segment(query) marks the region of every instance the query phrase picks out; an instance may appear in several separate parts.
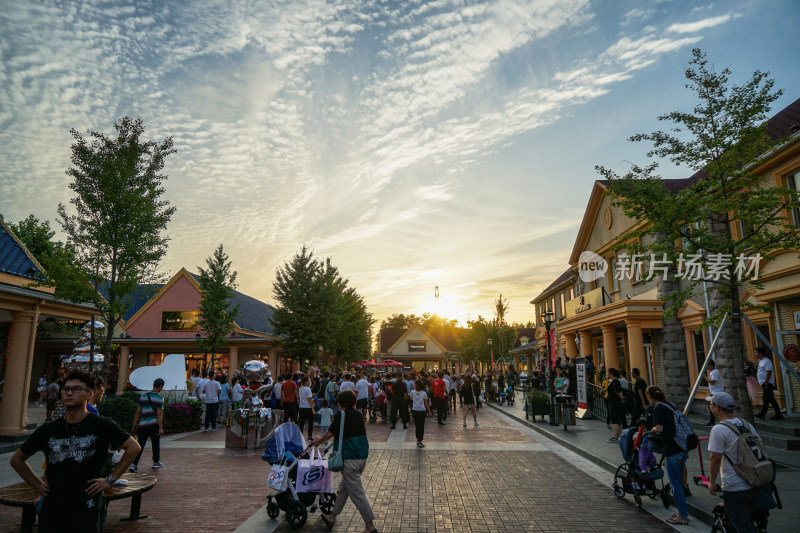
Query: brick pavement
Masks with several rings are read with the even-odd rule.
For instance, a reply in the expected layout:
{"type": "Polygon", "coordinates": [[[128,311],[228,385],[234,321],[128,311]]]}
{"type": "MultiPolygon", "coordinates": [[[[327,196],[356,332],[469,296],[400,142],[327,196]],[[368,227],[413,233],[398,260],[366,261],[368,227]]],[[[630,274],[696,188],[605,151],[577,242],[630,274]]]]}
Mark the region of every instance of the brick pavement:
{"type": "MultiPolygon", "coordinates": [[[[368,437],[374,445],[363,481],[381,532],[436,532],[609,531],[671,531],[664,522],[634,507],[630,499],[621,501],[614,497],[607,484],[596,480],[540,443],[541,437],[489,410],[480,410],[478,427],[461,428],[460,419],[451,418],[445,427],[437,426],[435,417],[427,420],[425,441],[434,449],[413,449],[414,429],[390,431],[385,423],[368,424],[368,437]],[[450,441],[454,448],[475,448],[458,451],[445,448],[450,441]]],[[[186,532],[206,527],[218,532],[233,531],[264,505],[267,491],[265,484],[268,465],[260,459],[260,451],[247,452],[224,449],[224,431],[170,437],[161,454],[166,467],[152,472],[159,478],[155,488],[143,497],[142,512],[150,517],[137,523],[120,522],[129,511],[129,500],[111,502],[105,531],[114,533],[155,531],[186,532]]],[[[333,531],[363,531],[363,523],[353,505],[347,504],[333,531]]],[[[0,531],[19,532],[20,510],[0,506],[0,531]]],[[[256,524],[259,531],[290,531],[282,512],[277,521],[264,521],[256,524]]],[[[325,531],[318,512],[310,515],[304,531],[325,531]]],[[[141,471],[149,471],[149,451],[145,452],[141,471]]],[[[6,459],[0,468],[8,468],[6,459]]]]}

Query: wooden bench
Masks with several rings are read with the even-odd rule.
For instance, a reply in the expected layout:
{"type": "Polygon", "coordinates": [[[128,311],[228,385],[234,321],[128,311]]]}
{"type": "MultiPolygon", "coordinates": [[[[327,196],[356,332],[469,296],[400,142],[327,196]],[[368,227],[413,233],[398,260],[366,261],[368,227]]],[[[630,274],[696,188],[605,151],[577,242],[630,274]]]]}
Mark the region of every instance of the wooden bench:
{"type": "MultiPolygon", "coordinates": [[[[107,502],[130,497],[132,499],[129,517],[122,520],[136,520],[148,517],[140,515],[142,494],[152,489],[157,481],[156,476],[134,473],[126,473],[121,477],[128,481],[127,486],[117,485],[104,491],[104,495],[107,502]]],[[[39,495],[31,486],[24,482],[0,488],[0,504],[16,507],[23,507],[21,533],[32,533],[35,520],[35,506],[39,495]]]]}

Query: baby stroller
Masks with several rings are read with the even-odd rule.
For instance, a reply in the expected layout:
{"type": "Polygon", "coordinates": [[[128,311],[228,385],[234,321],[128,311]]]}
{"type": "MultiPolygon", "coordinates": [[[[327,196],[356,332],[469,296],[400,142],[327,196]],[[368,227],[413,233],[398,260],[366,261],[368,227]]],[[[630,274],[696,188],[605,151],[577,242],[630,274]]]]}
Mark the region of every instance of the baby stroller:
{"type": "Polygon", "coordinates": [[[387,397],[384,391],[380,390],[379,393],[370,398],[370,422],[376,423],[379,415],[385,424],[388,420],[388,406],[387,397]]]}
{"type": "Polygon", "coordinates": [[[626,494],[632,494],[637,507],[641,508],[642,504],[641,496],[645,495],[653,499],[660,497],[665,508],[670,507],[671,499],[668,489],[664,489],[663,480],[660,488],[656,485],[656,481],[662,479],[664,475],[663,466],[663,456],[650,472],[642,471],[640,463],[640,450],[647,449],[643,453],[652,453],[649,448],[649,442],[646,437],[644,427],[624,429],[618,442],[625,462],[620,465],[615,474],[612,486],[614,493],[618,498],[623,499],[626,494]]]}
{"type": "Polygon", "coordinates": [[[504,392],[500,392],[497,396],[497,405],[504,405],[504,403],[508,405],[514,405],[514,391],[513,386],[509,385],[504,392]]]}
{"type": "Polygon", "coordinates": [[[265,452],[262,459],[272,465],[285,465],[288,478],[285,490],[273,493],[267,497],[267,514],[272,519],[277,518],[281,510],[285,513],[288,524],[294,529],[298,529],[306,523],[309,511],[313,513],[318,509],[327,515],[332,511],[336,498],[336,493],[297,492],[296,487],[297,480],[298,462],[301,458],[309,458],[308,451],[310,446],[306,447],[303,435],[295,423],[290,422],[279,425],[266,440],[265,452]],[[315,503],[318,497],[320,503],[315,503]]]}

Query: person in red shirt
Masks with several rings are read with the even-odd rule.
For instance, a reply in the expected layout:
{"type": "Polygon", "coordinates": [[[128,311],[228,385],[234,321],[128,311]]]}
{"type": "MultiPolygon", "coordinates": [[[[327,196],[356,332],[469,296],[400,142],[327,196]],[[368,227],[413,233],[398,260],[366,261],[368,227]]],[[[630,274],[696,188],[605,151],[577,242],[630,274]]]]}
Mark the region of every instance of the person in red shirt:
{"type": "Polygon", "coordinates": [[[447,385],[443,378],[445,374],[441,371],[438,372],[437,379],[434,379],[432,385],[432,389],[434,397],[434,404],[437,410],[438,425],[445,425],[444,422],[447,416],[447,385]]]}
{"type": "Polygon", "coordinates": [[[296,383],[292,378],[292,376],[287,375],[281,386],[281,393],[284,412],[284,422],[288,422],[289,420],[298,421],[298,403],[297,394],[298,388],[296,383]]]}

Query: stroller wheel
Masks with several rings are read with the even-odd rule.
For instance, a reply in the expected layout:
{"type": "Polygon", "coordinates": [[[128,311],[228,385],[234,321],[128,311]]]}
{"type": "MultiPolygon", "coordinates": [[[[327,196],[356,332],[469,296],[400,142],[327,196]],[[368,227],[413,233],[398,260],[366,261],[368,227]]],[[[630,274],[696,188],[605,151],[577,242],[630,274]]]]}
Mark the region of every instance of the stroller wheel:
{"type": "Polygon", "coordinates": [[[306,522],[308,515],[306,507],[299,501],[293,501],[287,506],[286,517],[287,521],[292,529],[300,529],[306,522]]]}
{"type": "Polygon", "coordinates": [[[615,482],[613,485],[613,489],[615,496],[619,498],[620,499],[624,499],[625,495],[625,492],[623,488],[615,482]]]}
{"type": "Polygon", "coordinates": [[[320,497],[321,502],[320,505],[320,509],[323,514],[330,514],[332,511],[336,500],[336,496],[335,492],[330,494],[322,494],[320,497]]]}
{"type": "Polygon", "coordinates": [[[639,494],[638,493],[634,493],[634,501],[637,507],[640,508],[642,507],[642,500],[639,494]]]}
{"type": "Polygon", "coordinates": [[[280,513],[280,509],[277,503],[270,501],[267,505],[267,512],[268,516],[272,519],[276,519],[280,513]]]}

